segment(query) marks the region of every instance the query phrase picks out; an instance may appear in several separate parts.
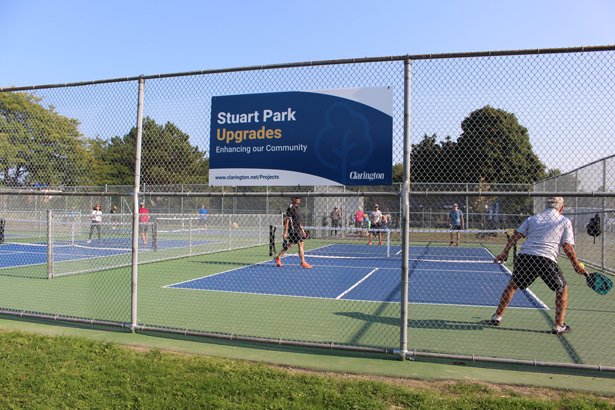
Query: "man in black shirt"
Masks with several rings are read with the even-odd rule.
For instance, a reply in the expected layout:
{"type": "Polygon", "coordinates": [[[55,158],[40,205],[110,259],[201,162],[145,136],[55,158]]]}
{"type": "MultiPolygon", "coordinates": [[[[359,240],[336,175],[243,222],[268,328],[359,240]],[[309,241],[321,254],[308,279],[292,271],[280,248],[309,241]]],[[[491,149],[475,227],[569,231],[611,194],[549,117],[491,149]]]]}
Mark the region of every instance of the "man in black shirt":
{"type": "Polygon", "coordinates": [[[306,234],[302,224],[299,211],[299,207],[301,200],[299,197],[293,197],[290,205],[285,214],[284,221],[283,248],[282,250],[274,259],[277,266],[282,267],[281,258],[294,243],[298,244],[299,254],[301,262],[301,267],[308,269],[313,267],[305,261],[303,240],[306,236],[306,234]]]}

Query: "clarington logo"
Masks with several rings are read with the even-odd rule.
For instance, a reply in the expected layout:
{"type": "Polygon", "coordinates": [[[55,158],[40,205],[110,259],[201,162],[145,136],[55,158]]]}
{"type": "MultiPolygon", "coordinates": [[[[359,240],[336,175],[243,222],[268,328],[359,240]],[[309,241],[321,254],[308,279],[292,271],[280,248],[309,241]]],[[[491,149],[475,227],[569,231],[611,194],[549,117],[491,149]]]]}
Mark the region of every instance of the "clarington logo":
{"type": "Polygon", "coordinates": [[[384,179],[384,173],[380,173],[374,172],[370,173],[366,172],[360,172],[352,171],[350,174],[350,179],[353,180],[367,180],[371,181],[376,180],[380,180],[384,179]]]}

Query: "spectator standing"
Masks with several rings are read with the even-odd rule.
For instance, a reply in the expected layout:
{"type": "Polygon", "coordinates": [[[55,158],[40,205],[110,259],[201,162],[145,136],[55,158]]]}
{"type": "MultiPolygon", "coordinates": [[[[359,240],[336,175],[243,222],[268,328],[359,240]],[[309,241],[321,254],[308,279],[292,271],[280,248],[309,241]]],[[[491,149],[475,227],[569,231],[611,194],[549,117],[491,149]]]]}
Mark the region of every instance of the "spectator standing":
{"type": "Polygon", "coordinates": [[[201,205],[197,212],[198,212],[199,222],[201,225],[206,226],[207,224],[209,210],[205,208],[205,205],[201,205]]]}
{"type": "Polygon", "coordinates": [[[357,211],[355,213],[355,220],[354,218],[355,224],[355,228],[359,229],[361,228],[363,224],[364,214],[362,208],[359,207],[357,211]]]}
{"type": "Polygon", "coordinates": [[[116,225],[118,221],[117,219],[117,215],[116,215],[118,211],[117,205],[112,205],[109,211],[110,217],[110,221],[112,226],[112,230],[114,230],[116,229],[116,225]]]}
{"type": "Polygon", "coordinates": [[[139,230],[142,241],[146,247],[148,243],[148,235],[150,216],[149,217],[150,212],[148,208],[145,207],[145,202],[141,202],[139,210],[139,230]]]}
{"type": "Polygon", "coordinates": [[[382,223],[381,228],[386,231],[387,231],[391,228],[389,226],[391,222],[391,216],[388,212],[387,214],[384,214],[382,218],[382,223]]]}
{"type": "Polygon", "coordinates": [[[91,223],[90,227],[89,236],[87,243],[91,243],[92,234],[96,228],[98,238],[100,241],[101,237],[102,213],[100,204],[96,204],[93,208],[91,215],[91,223]]]}
{"type": "Polygon", "coordinates": [[[381,230],[382,226],[381,227],[383,215],[379,209],[379,205],[376,204],[373,211],[369,215],[370,228],[369,233],[369,238],[368,245],[372,245],[372,235],[377,236],[379,241],[379,245],[382,245],[382,234],[381,230]]]}
{"type": "Polygon", "coordinates": [[[335,206],[332,211],[330,215],[331,221],[332,231],[333,235],[337,235],[338,233],[338,228],[341,228],[341,221],[342,217],[341,210],[339,207],[335,206]]]}
{"type": "Polygon", "coordinates": [[[460,235],[459,231],[464,228],[464,219],[463,212],[458,208],[458,204],[454,202],[453,209],[449,212],[448,219],[449,229],[451,230],[450,237],[450,246],[459,246],[460,235]],[[452,232],[456,230],[458,232],[452,232]]]}

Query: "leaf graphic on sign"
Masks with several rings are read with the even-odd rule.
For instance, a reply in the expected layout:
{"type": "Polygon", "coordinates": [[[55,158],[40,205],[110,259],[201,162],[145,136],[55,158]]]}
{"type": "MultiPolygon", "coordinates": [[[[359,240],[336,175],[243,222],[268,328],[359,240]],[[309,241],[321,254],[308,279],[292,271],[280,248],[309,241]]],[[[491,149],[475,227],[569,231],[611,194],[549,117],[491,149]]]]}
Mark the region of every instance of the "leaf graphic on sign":
{"type": "Polygon", "coordinates": [[[369,122],[363,114],[352,109],[350,104],[340,102],[333,105],[325,112],[325,125],[316,139],[316,156],[323,167],[339,171],[340,181],[344,180],[350,171],[366,163],[372,155],[374,150],[374,141],[370,133],[369,122]]]}

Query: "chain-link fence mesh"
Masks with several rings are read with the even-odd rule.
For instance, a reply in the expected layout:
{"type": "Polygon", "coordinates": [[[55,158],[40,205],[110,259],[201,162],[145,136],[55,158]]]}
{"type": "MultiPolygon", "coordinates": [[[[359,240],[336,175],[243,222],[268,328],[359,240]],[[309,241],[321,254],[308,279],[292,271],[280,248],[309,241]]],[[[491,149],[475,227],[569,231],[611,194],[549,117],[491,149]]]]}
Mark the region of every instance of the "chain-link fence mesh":
{"type": "Polygon", "coordinates": [[[451,355],[572,365],[615,366],[615,338],[610,324],[615,312],[612,295],[598,295],[588,287],[566,243],[576,243],[576,251],[589,270],[613,272],[615,263],[610,256],[614,238],[613,167],[615,116],[614,49],[385,58],[215,71],[73,85],[0,90],[0,287],[2,312],[121,324],[185,333],[383,351],[400,349],[400,343],[415,355],[451,355]],[[389,88],[393,97],[392,139],[392,186],[209,187],[208,182],[212,96],[373,87],[389,88]],[[559,262],[559,268],[542,260],[513,266],[513,259],[536,252],[559,262]],[[563,195],[566,220],[553,216],[546,198],[563,195]],[[557,238],[543,235],[537,247],[534,228],[560,224],[557,238]],[[600,217],[600,236],[588,236],[587,226],[596,214],[600,217]],[[409,166],[410,198],[403,196],[404,166],[409,166]],[[289,211],[300,220],[302,229],[287,225],[289,211]],[[405,265],[408,269],[408,308],[404,309],[405,265]],[[404,137],[409,138],[410,164],[404,164],[404,137]],[[493,259],[509,248],[509,259],[498,265],[493,259]],[[136,159],[140,160],[138,189],[134,190],[136,159]],[[143,110],[143,123],[136,124],[138,103],[143,110]],[[301,196],[298,208],[290,207],[291,196],[301,196]],[[144,99],[138,100],[139,81],[144,85],[144,99]],[[516,241],[515,229],[528,238],[516,241]],[[403,241],[407,222],[410,243],[403,241]],[[141,138],[141,158],[135,144],[141,138]],[[405,200],[410,211],[404,219],[405,200]]]}
{"type": "MultiPolygon", "coordinates": [[[[572,198],[568,202],[569,209],[566,213],[572,221],[575,234],[577,250],[583,260],[606,271],[615,272],[615,258],[612,251],[615,240],[615,199],[611,197],[599,196],[603,192],[612,192],[615,179],[615,159],[611,156],[586,165],[582,167],[560,175],[541,181],[534,186],[535,190],[546,192],[576,192],[589,194],[596,193],[596,195],[572,198]],[[588,229],[592,219],[596,222],[597,229],[588,229]]],[[[544,206],[544,201],[536,201],[536,207],[544,206]]]]}

